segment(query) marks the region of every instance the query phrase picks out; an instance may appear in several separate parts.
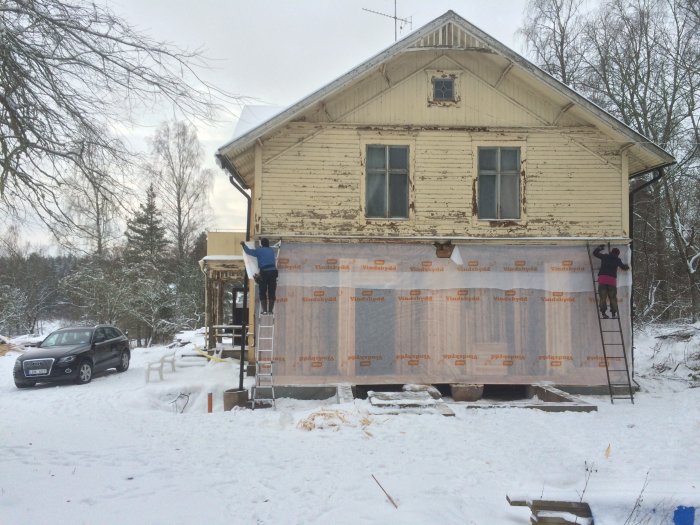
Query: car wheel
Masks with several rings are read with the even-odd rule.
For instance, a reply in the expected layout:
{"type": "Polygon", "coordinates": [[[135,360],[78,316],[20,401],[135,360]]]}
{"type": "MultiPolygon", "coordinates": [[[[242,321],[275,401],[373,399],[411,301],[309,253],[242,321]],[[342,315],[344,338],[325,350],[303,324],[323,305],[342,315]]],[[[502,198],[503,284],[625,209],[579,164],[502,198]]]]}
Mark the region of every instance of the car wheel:
{"type": "Polygon", "coordinates": [[[92,365],[89,361],[85,360],[80,363],[78,370],[78,374],[75,381],[78,384],[86,384],[90,382],[92,378],[93,369],[92,365]]]}
{"type": "Polygon", "coordinates": [[[130,360],[130,356],[128,351],[122,351],[120,358],[120,362],[118,366],[116,368],[118,372],[122,372],[126,371],[129,367],[130,360]]]}
{"type": "Polygon", "coordinates": [[[29,388],[35,386],[36,382],[34,381],[19,381],[15,379],[15,386],[20,389],[25,388],[29,388]]]}

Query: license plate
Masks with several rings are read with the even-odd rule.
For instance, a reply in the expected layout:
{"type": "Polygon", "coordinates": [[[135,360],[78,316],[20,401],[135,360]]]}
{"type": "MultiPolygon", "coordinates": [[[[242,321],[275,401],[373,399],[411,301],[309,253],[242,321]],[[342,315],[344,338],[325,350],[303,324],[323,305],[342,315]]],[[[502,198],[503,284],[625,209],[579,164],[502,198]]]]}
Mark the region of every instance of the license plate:
{"type": "Polygon", "coordinates": [[[29,375],[40,375],[47,374],[49,370],[45,369],[33,369],[28,371],[29,375]]]}

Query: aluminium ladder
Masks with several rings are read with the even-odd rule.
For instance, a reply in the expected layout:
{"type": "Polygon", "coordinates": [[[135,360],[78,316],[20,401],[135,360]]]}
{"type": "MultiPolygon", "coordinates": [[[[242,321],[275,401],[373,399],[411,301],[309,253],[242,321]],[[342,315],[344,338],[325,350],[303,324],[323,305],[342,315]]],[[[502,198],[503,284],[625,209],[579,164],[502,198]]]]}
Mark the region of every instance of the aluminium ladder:
{"type": "Polygon", "coordinates": [[[255,409],[257,405],[266,406],[275,406],[275,398],[273,374],[274,340],[274,314],[260,314],[258,318],[257,334],[255,350],[256,366],[255,384],[252,388],[252,408],[255,409]]]}
{"type": "Polygon", "coordinates": [[[617,400],[628,400],[634,403],[633,391],[630,374],[620,315],[609,318],[603,317],[599,307],[598,281],[593,263],[593,257],[589,245],[587,245],[588,254],[592,277],[596,309],[605,365],[611,403],[617,400]]]}

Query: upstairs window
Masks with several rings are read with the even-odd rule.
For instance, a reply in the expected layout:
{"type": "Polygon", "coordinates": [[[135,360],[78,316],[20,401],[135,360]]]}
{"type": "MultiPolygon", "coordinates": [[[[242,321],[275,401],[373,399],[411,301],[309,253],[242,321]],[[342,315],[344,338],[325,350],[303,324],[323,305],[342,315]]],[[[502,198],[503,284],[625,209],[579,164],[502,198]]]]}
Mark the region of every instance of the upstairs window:
{"type": "Polygon", "coordinates": [[[520,148],[489,147],[478,149],[478,219],[505,220],[520,219],[520,148]]]}
{"type": "Polygon", "coordinates": [[[408,146],[369,145],[367,149],[366,164],[366,218],[408,218],[409,200],[409,188],[408,173],[409,151],[408,146]]]}
{"type": "Polygon", "coordinates": [[[455,85],[453,78],[433,78],[433,101],[455,101],[455,85]]]}

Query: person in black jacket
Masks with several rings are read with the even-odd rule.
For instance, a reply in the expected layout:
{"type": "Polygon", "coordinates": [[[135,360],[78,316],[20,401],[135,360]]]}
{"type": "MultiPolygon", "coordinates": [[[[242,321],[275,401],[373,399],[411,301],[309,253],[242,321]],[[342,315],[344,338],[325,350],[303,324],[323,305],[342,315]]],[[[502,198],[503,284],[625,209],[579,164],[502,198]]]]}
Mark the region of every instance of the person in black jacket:
{"type": "Polygon", "coordinates": [[[605,245],[600,245],[594,250],[593,255],[601,260],[601,264],[598,275],[598,284],[599,306],[602,317],[606,319],[609,318],[607,314],[607,301],[609,298],[611,314],[613,318],[618,317],[617,288],[617,269],[629,270],[629,266],[623,263],[619,257],[620,252],[618,248],[614,248],[607,254],[600,252],[605,249],[605,245]]]}

